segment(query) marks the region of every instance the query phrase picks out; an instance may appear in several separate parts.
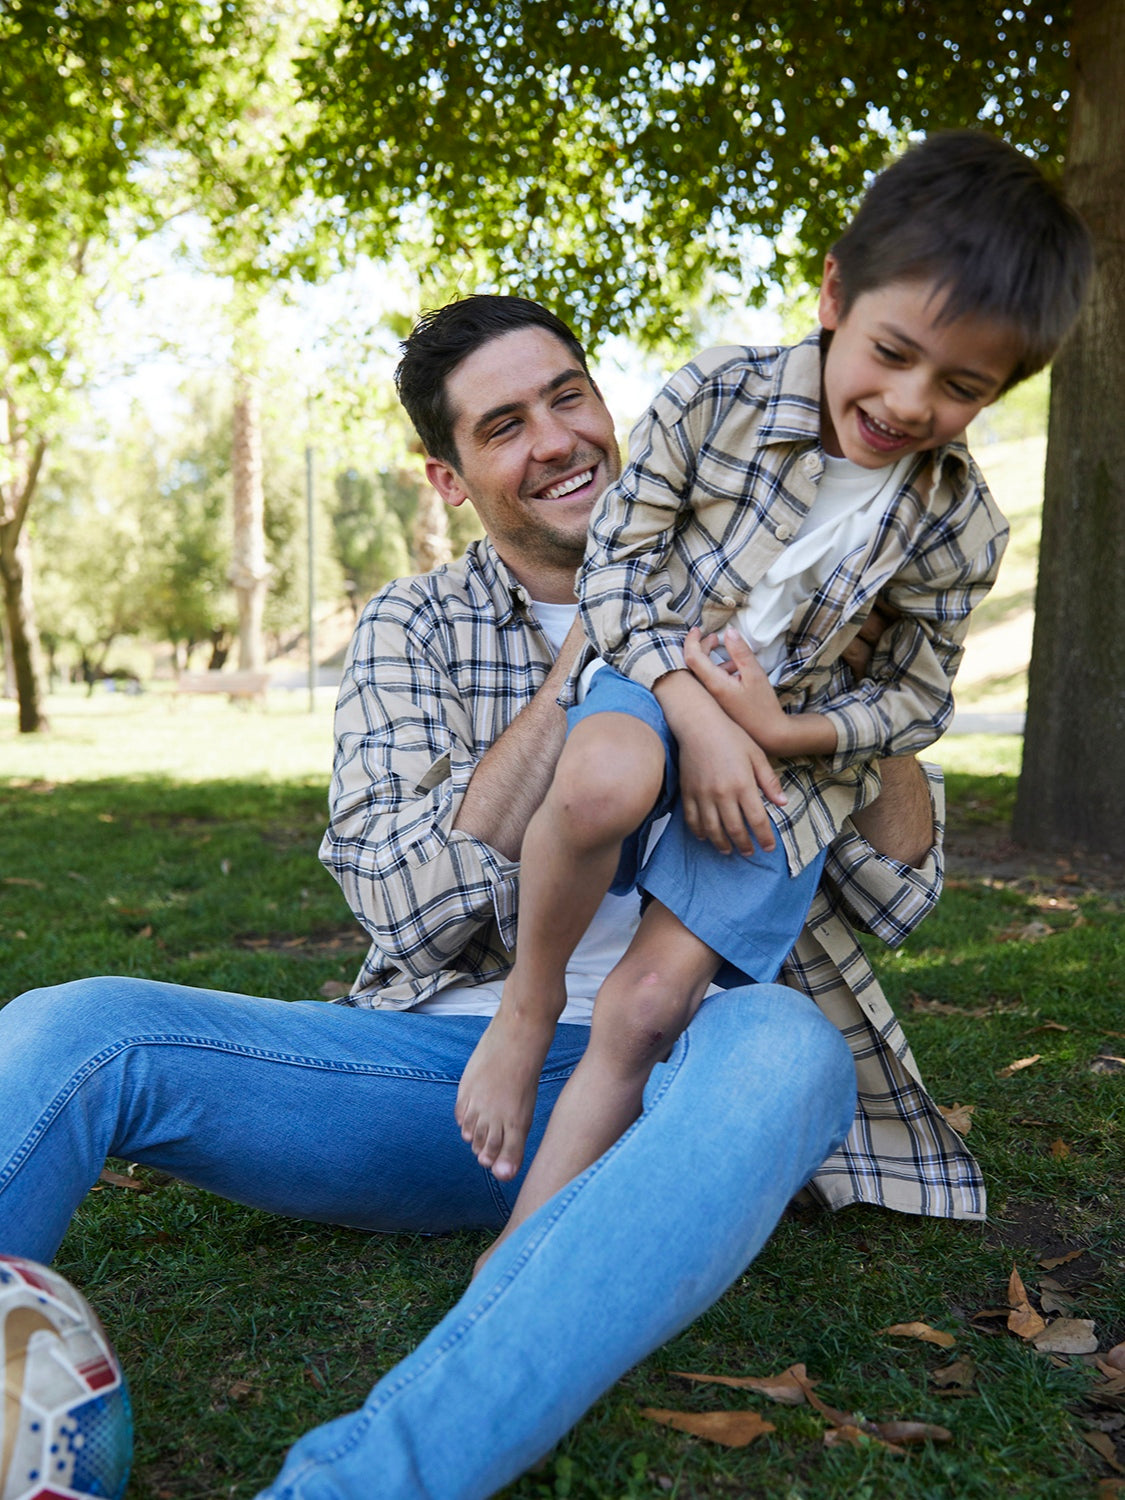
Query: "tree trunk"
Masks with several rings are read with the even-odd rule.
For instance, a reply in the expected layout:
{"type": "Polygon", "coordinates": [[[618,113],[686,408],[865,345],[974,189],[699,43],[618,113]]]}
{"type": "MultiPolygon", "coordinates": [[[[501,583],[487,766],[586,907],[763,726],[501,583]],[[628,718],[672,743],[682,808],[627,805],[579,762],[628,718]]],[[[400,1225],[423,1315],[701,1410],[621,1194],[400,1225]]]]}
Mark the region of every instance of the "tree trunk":
{"type": "Polygon", "coordinates": [[[34,615],[30,568],[30,551],[26,534],[11,521],[0,524],[0,575],[2,575],[7,632],[19,705],[19,729],[21,733],[36,733],[49,727],[43,707],[44,694],[41,649],[34,615]]]}
{"type": "Polygon", "coordinates": [[[239,667],[243,670],[260,670],[265,664],[262,623],[270,570],[266,560],[265,545],[261,429],[256,377],[241,369],[238,374],[233,417],[233,491],[234,495],[233,550],[230,577],[236,596],[239,620],[239,667]]]}
{"type": "Polygon", "coordinates": [[[18,697],[13,661],[11,640],[6,608],[0,608],[0,647],[3,653],[3,684],[0,693],[5,699],[14,700],[18,697]]]}
{"type": "Polygon", "coordinates": [[[0,489],[0,570],[5,618],[5,661],[14,678],[19,705],[19,732],[34,733],[49,728],[43,705],[45,695],[41,651],[32,602],[30,549],[24,526],[46,451],[46,439],[29,442],[20,416],[9,401],[4,404],[3,447],[7,452],[13,478],[0,489]]]}
{"type": "Polygon", "coordinates": [[[426,572],[450,561],[452,557],[452,547],[449,535],[445,502],[427,482],[419,486],[419,495],[411,542],[414,563],[419,572],[426,572]]]}
{"type": "Polygon", "coordinates": [[[1125,530],[1125,428],[1119,403],[1125,388],[1125,182],[1125,6],[1093,0],[1075,0],[1072,24],[1073,93],[1066,179],[1069,194],[1093,232],[1098,260],[1092,292],[1075,332],[1056,361],[1052,378],[1043,521],[1024,752],[1013,829],[1020,842],[1049,850],[1078,847],[1125,856],[1125,530]]]}

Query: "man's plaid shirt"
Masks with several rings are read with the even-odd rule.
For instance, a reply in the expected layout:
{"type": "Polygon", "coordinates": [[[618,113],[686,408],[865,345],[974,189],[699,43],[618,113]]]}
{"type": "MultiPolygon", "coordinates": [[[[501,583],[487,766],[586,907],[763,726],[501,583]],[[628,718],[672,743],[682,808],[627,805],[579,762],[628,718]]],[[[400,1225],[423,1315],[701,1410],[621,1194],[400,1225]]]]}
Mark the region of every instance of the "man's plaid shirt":
{"type": "MultiPolygon", "coordinates": [[[[682,644],[689,627],[720,631],[802,526],[824,470],[820,433],[821,343],[815,335],[790,349],[728,347],[707,351],[672,377],[631,435],[629,464],[619,482],[607,491],[593,519],[579,592],[586,633],[604,659],[646,688],[683,663],[682,644]]],[[[795,872],[831,842],[847,816],[879,793],[873,758],[922,751],[940,737],[952,712],[951,685],[960,662],[970,614],[994,582],[1008,530],[963,442],[922,453],[870,539],[840,560],[823,587],[792,617],[778,695],[790,711],[816,711],[830,720],[838,736],[835,756],[785,760],[777,767],[788,801],[784,810],[767,804],[795,872]],[[866,678],[856,683],[840,656],[880,596],[900,617],[880,641],[866,678]]]]}
{"type": "MultiPolygon", "coordinates": [[[[373,943],[347,1002],[364,1007],[405,1009],[449,984],[502,978],[511,965],[518,894],[518,866],[452,825],[475,765],[542,684],[551,666],[552,650],[530,611],[527,595],[484,541],[457,563],[424,576],[392,583],[368,604],[352,641],[337,709],[330,824],[320,854],[373,943]]],[[[860,1108],[849,1139],[812,1180],[812,1191],[835,1208],[860,1200],[908,1212],[967,1218],[983,1218],[986,1198],[979,1169],[959,1137],[951,1131],[923,1087],[905,1038],[849,925],[850,920],[894,945],[912,930],[938,899],[942,876],[940,840],[919,870],[877,856],[850,827],[833,847],[805,930],[782,977],[811,996],[847,1037],[856,1061],[860,1108]]],[[[940,772],[931,773],[937,816],[942,815],[940,772]]]]}

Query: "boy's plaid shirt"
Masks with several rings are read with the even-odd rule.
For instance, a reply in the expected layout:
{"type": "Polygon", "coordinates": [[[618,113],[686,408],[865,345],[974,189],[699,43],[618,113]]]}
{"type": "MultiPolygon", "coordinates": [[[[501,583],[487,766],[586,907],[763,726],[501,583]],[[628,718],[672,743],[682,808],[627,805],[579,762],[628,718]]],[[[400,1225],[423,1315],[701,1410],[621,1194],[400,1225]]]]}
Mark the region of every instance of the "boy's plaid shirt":
{"type": "MultiPolygon", "coordinates": [[[[620,481],[606,492],[592,522],[579,591],[586,633],[602,657],[649,689],[666,672],[683,667],[682,643],[690,625],[720,631],[802,525],[824,468],[820,436],[821,342],[815,334],[791,349],[721,348],[707,351],[672,377],[631,435],[629,463],[620,481]]],[[[972,610],[992,587],[1008,530],[963,442],[923,453],[867,543],[839,561],[828,581],[791,621],[778,691],[787,708],[824,714],[837,730],[836,756],[788,760],[777,767],[789,802],[784,809],[767,805],[795,871],[830,843],[846,817],[879,793],[872,758],[923,751],[941,735],[953,710],[951,692],[972,610]],[[866,678],[857,683],[839,658],[879,596],[901,617],[880,641],[866,678]]],[[[576,666],[569,693],[586,660],[576,666]]]]}
{"type": "MultiPolygon", "coordinates": [[[[374,941],[346,1004],[404,1010],[449,984],[501,979],[510,967],[518,896],[518,866],[452,825],[475,765],[541,685],[551,666],[552,652],[530,611],[527,596],[485,541],[448,568],[391,584],[367,606],[352,642],[337,709],[331,816],[320,857],[338,880],[357,919],[374,941]]],[[[940,841],[918,871],[880,857],[850,828],[832,848],[810,919],[782,977],[809,994],[844,1033],[856,1059],[860,1112],[847,1142],[809,1184],[813,1192],[836,1208],[859,1200],[908,1212],[982,1219],[986,1199],[978,1166],[926,1094],[904,1036],[851,929],[850,919],[894,945],[912,930],[938,899],[942,877],[940,841]]],[[[942,815],[940,772],[932,771],[936,810],[942,815]]]]}

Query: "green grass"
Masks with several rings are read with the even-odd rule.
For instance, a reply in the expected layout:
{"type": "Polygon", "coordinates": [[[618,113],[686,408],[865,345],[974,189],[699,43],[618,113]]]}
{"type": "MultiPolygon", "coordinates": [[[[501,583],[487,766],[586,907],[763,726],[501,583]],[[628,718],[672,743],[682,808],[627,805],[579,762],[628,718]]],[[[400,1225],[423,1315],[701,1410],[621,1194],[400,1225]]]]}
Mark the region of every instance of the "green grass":
{"type": "MultiPolygon", "coordinates": [[[[1003,1302],[1013,1260],[1034,1295],[1043,1255],[1084,1246],[1086,1254],[1053,1274],[1071,1288],[1073,1316],[1094,1319],[1103,1350],[1125,1338],[1122,1076],[1090,1071],[1099,1052],[1123,1053],[1125,944],[1117,895],[1069,887],[1054,893],[983,877],[958,877],[925,928],[898,953],[875,958],[937,1100],[975,1104],[971,1138],[991,1187],[990,1224],[952,1224],[861,1210],[787,1218],[752,1268],[704,1318],[621,1380],[538,1469],[507,1491],[510,1498],[764,1497],[786,1500],[1091,1496],[1106,1467],[1081,1436],[1103,1409],[1087,1405],[1093,1372],[1077,1357],[1055,1362],[970,1315],[1003,1302]],[[872,1419],[912,1418],[948,1426],[954,1438],[896,1458],[875,1446],[824,1448],[821,1417],[730,1389],[687,1386],[673,1370],[768,1374],[803,1360],[826,1402],[872,1419]],[[644,1405],[689,1410],[757,1408],[777,1429],[747,1449],[727,1450],[653,1425],[638,1414],[644,1405]],[[959,1354],[978,1365],[974,1395],[943,1397],[928,1377],[959,1354]],[[919,1319],[954,1333],[953,1352],[880,1333],[890,1323],[919,1319]],[[998,1070],[1036,1051],[1041,1061],[1004,1080],[998,1070]]],[[[323,825],[327,760],[303,716],[214,705],[96,707],[98,722],[67,700],[52,742],[21,740],[0,721],[0,1000],[37,985],[99,971],[145,974],[296,999],[353,974],[364,941],[314,854],[323,825]],[[219,751],[226,779],[200,776],[219,751]]],[[[84,1202],[57,1263],[96,1303],[127,1366],[138,1416],[134,1500],[250,1497],[275,1474],[286,1446],[303,1430],[351,1408],[459,1296],[484,1235],[374,1236],[269,1217],[138,1169],[145,1193],[103,1186],[84,1202]]],[[[1014,741],[945,741],[956,817],[986,827],[1011,808],[1014,741]]]]}

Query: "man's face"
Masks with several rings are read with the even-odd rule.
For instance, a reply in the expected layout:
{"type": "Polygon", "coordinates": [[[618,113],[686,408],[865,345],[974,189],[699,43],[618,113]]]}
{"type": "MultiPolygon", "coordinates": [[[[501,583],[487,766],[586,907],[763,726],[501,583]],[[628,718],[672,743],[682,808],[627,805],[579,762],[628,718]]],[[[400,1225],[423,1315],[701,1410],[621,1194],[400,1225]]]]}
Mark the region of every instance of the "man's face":
{"type": "Polygon", "coordinates": [[[962,433],[970,421],[999,395],[1021,357],[1022,345],[1016,332],[1006,324],[972,313],[947,323],[935,323],[943,304],[943,294],[927,281],[900,281],[860,294],[846,314],[841,313],[842,290],[832,257],[828,257],[820,298],[820,324],[833,332],[822,375],[821,434],[825,452],[871,470],[891,464],[908,454],[937,448],[962,433]]]}
{"type": "Polygon", "coordinates": [[[534,596],[548,601],[561,590],[572,598],[573,575],[583,556],[588,523],[595,502],[620,472],[620,460],[610,416],[599,393],[565,344],[544,328],[526,327],[499,335],[476,349],[445,380],[458,456],[457,467],[428,458],[426,475],[450,505],[470,500],[500,555],[534,596]]]}

